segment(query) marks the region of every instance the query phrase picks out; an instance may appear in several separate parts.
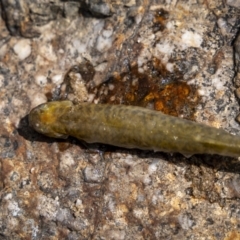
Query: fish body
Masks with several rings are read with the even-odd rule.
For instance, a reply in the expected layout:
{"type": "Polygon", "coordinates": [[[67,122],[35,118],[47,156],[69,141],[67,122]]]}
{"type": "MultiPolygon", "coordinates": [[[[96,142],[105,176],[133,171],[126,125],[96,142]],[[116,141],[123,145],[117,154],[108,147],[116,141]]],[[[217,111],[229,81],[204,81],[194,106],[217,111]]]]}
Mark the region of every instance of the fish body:
{"type": "Polygon", "coordinates": [[[240,137],[231,134],[221,129],[214,128],[206,125],[175,117],[166,115],[161,112],[135,106],[100,104],[83,103],[75,105],[70,101],[56,101],[40,105],[32,110],[29,115],[29,123],[38,132],[50,137],[61,138],[65,138],[72,136],[89,143],[102,143],[127,148],[136,148],[144,150],[149,150],[169,152],[178,152],[185,155],[202,154],[219,154],[219,155],[236,157],[240,156],[240,137]]]}

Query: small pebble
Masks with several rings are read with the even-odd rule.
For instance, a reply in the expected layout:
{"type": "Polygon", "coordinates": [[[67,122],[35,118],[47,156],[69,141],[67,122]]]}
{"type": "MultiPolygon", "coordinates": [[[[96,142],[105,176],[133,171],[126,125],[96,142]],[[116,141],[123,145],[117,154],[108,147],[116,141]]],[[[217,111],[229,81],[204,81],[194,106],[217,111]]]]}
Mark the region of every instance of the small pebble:
{"type": "Polygon", "coordinates": [[[14,45],[13,49],[15,53],[16,55],[17,53],[18,58],[21,60],[23,60],[29,56],[30,56],[31,52],[31,47],[30,40],[26,39],[23,39],[19,41],[14,45]]]}

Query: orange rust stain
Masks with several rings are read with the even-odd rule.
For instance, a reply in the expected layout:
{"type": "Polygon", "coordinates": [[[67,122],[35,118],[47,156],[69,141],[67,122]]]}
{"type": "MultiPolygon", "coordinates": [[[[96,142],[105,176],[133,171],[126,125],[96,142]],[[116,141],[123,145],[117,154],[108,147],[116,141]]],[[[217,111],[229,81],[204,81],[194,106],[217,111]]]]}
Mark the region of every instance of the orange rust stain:
{"type": "Polygon", "coordinates": [[[145,107],[150,105],[156,110],[161,111],[169,115],[177,116],[181,115],[185,118],[194,120],[195,109],[200,99],[196,87],[192,86],[181,80],[182,78],[181,74],[176,72],[174,75],[168,71],[159,59],[153,58],[153,60],[148,62],[148,69],[145,73],[140,73],[137,66],[131,66],[130,71],[118,74],[115,73],[109,80],[98,88],[93,90],[97,93],[96,97],[100,103],[119,104],[133,105],[145,107]],[[102,94],[106,89],[108,90],[108,94],[102,94]]]}
{"type": "Polygon", "coordinates": [[[135,97],[134,93],[127,93],[126,96],[126,100],[129,102],[133,102],[135,98],[135,97]]]}
{"type": "Polygon", "coordinates": [[[158,96],[156,98],[155,105],[154,105],[156,110],[161,111],[165,113],[170,115],[177,116],[179,115],[179,110],[185,106],[187,104],[189,104],[188,99],[189,96],[192,90],[190,86],[187,83],[183,82],[178,82],[176,83],[172,83],[166,86],[163,90],[159,92],[158,96]]]}
{"type": "MultiPolygon", "coordinates": [[[[86,87],[89,94],[93,94],[99,103],[120,104],[131,105],[154,108],[156,110],[164,112],[166,114],[177,116],[181,115],[184,118],[194,120],[195,118],[195,110],[200,100],[196,86],[188,85],[183,79],[182,73],[178,71],[170,72],[167,69],[160,59],[154,57],[146,63],[144,68],[140,72],[136,63],[129,64],[125,72],[113,72],[111,77],[101,85],[94,87],[88,83],[89,80],[94,74],[93,70],[89,71],[93,67],[85,66],[83,65],[90,64],[89,62],[83,63],[78,67],[69,70],[65,78],[66,80],[71,72],[72,71],[78,71],[82,74],[81,69],[85,69],[86,80],[86,87]]],[[[49,121],[51,120],[50,116],[45,116],[44,121],[49,121]]],[[[71,85],[67,88],[71,90],[71,85]]],[[[69,84],[67,80],[65,84],[69,84]]]]}

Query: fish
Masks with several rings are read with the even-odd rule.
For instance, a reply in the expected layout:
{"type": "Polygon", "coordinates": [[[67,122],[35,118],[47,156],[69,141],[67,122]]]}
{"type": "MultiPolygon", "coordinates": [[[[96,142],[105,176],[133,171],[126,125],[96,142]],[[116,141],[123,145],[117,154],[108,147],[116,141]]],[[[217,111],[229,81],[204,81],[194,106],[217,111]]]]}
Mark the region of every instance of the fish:
{"type": "Polygon", "coordinates": [[[65,139],[69,136],[71,136],[89,143],[101,143],[131,149],[135,149],[159,151],[173,153],[177,152],[186,156],[190,156],[196,154],[215,154],[232,157],[240,157],[240,136],[233,135],[222,129],[215,128],[204,124],[172,116],[167,115],[161,112],[142,107],[125,105],[98,104],[90,103],[80,103],[76,104],[67,100],[62,101],[54,101],[45,103],[38,106],[31,110],[28,117],[29,125],[38,132],[52,138],[61,138],[65,139]]]}

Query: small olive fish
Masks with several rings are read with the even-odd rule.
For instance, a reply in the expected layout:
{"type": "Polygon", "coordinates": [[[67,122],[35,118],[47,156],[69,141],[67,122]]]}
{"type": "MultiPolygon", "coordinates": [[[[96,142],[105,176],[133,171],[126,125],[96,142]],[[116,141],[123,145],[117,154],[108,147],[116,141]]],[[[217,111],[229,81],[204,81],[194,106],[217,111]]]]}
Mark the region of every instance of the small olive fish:
{"type": "Polygon", "coordinates": [[[166,115],[160,112],[140,107],[133,106],[119,105],[98,104],[84,103],[75,105],[70,101],[55,101],[40,105],[32,110],[29,115],[29,123],[36,131],[50,137],[61,138],[67,138],[69,135],[89,143],[102,143],[127,148],[136,148],[145,150],[149,150],[169,152],[178,152],[185,155],[202,154],[216,154],[235,157],[240,156],[240,137],[231,134],[223,130],[176,117],[166,115]]]}

